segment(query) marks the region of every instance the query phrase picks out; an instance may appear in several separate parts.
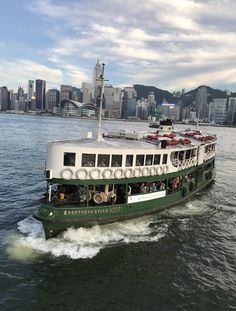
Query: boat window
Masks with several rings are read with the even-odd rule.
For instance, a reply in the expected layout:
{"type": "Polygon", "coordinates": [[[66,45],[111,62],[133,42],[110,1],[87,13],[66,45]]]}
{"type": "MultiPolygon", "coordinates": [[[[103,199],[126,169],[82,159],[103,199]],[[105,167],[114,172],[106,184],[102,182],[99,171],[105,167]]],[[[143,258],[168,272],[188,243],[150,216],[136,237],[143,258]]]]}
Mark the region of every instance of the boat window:
{"type": "Polygon", "coordinates": [[[146,155],[145,164],[147,166],[152,165],[153,161],[153,155],[146,155]]]}
{"type": "Polygon", "coordinates": [[[110,155],[104,154],[98,154],[97,166],[100,167],[109,167],[109,165],[110,155]]]}
{"type": "Polygon", "coordinates": [[[186,154],[185,159],[190,159],[191,151],[192,150],[186,150],[186,154]]]}
{"type": "Polygon", "coordinates": [[[166,154],[163,155],[162,164],[167,164],[167,161],[168,155],[166,154]]]}
{"type": "Polygon", "coordinates": [[[191,152],[191,158],[194,158],[196,155],[196,149],[192,149],[191,152]]]}
{"type": "Polygon", "coordinates": [[[179,154],[179,160],[182,161],[184,160],[184,151],[180,151],[179,154]]]}
{"type": "Polygon", "coordinates": [[[83,153],[82,156],[82,167],[94,167],[95,165],[95,161],[96,155],[94,154],[87,154],[83,153]]]}
{"type": "Polygon", "coordinates": [[[122,165],[122,155],[112,155],[112,161],[111,166],[114,167],[121,167],[122,165]]]}
{"type": "Polygon", "coordinates": [[[126,167],[130,167],[133,166],[133,155],[126,155],[126,167]]]}
{"type": "Polygon", "coordinates": [[[136,155],[136,166],[143,166],[144,164],[144,155],[136,155]]]}
{"type": "Polygon", "coordinates": [[[155,156],[154,154],[154,163],[152,164],[156,165],[159,165],[160,163],[160,156],[161,158],[160,154],[156,154],[155,156]]]}
{"type": "Polygon", "coordinates": [[[75,166],[75,158],[76,154],[74,153],[72,153],[64,152],[64,166],[75,166]]]}

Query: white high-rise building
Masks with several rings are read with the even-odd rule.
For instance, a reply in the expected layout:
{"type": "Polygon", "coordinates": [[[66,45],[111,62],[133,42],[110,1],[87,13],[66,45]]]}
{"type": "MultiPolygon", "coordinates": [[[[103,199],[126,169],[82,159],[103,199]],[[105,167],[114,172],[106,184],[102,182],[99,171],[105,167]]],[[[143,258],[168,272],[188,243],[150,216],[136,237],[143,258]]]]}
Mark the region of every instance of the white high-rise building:
{"type": "Polygon", "coordinates": [[[31,101],[33,96],[34,96],[34,80],[28,80],[28,89],[27,100],[30,101],[31,101]]]}
{"type": "Polygon", "coordinates": [[[216,98],[210,103],[209,110],[209,120],[213,122],[218,124],[222,124],[225,122],[227,110],[227,99],[223,98],[216,98]]]}
{"type": "Polygon", "coordinates": [[[121,97],[121,88],[117,88],[110,86],[105,86],[104,89],[105,110],[104,112],[106,117],[113,118],[119,118],[121,114],[121,108],[122,104],[121,97]]]}
{"type": "Polygon", "coordinates": [[[196,106],[197,116],[199,119],[203,119],[207,118],[208,114],[207,97],[208,96],[207,92],[207,88],[206,87],[202,87],[198,89],[196,96],[196,106]]]}

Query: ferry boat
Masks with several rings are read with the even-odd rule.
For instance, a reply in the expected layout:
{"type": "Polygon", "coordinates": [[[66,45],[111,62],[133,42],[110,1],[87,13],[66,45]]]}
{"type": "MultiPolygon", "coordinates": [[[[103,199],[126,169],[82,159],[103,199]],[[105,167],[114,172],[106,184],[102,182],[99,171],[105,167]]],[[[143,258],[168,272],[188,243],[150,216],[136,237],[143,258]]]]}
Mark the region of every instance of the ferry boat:
{"type": "MultiPolygon", "coordinates": [[[[171,120],[160,120],[159,130],[143,132],[121,130],[108,132],[105,136],[101,133],[101,114],[99,114],[99,124],[98,139],[87,138],[75,140],[57,141],[48,144],[47,149],[46,170],[47,192],[42,201],[40,206],[34,213],[34,217],[43,223],[46,239],[50,238],[71,227],[88,227],[99,224],[103,224],[130,219],[154,213],[178,204],[186,200],[195,193],[209,184],[214,180],[215,172],[215,147],[217,139],[215,135],[203,134],[197,130],[174,131],[171,120]]],[[[101,75],[102,83],[105,78],[101,75]]]]}

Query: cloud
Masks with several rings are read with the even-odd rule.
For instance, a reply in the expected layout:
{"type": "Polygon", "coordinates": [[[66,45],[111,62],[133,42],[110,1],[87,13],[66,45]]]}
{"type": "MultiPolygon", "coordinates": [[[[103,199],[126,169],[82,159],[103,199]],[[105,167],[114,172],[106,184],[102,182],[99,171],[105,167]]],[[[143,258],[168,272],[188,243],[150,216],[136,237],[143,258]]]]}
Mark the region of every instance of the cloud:
{"type": "MultiPolygon", "coordinates": [[[[195,86],[195,84],[219,84],[220,77],[230,85],[235,81],[234,74],[236,47],[235,18],[236,2],[232,0],[148,0],[144,2],[132,0],[102,0],[98,1],[92,0],[77,1],[73,0],[36,0],[27,4],[28,10],[42,19],[42,28],[45,36],[47,26],[47,33],[51,45],[43,50],[48,65],[42,66],[32,59],[32,71],[24,73],[24,77],[32,74],[45,76],[48,80],[59,84],[63,81],[68,81],[68,84],[77,84],[84,79],[88,79],[91,75],[93,65],[98,57],[109,64],[105,70],[113,69],[112,77],[114,84],[135,83],[141,83],[150,84],[165,88],[169,87],[173,89],[195,86]]],[[[22,61],[17,61],[16,69],[22,65],[22,61]]]]}
{"type": "Polygon", "coordinates": [[[47,67],[47,66],[28,60],[22,59],[15,62],[6,62],[0,64],[0,81],[6,81],[6,84],[11,88],[17,89],[19,85],[23,85],[26,91],[27,80],[32,79],[42,79],[47,81],[47,88],[53,87],[57,87],[61,84],[72,84],[75,86],[79,86],[87,77],[82,71],[73,65],[62,66],[59,68],[47,67]]]}

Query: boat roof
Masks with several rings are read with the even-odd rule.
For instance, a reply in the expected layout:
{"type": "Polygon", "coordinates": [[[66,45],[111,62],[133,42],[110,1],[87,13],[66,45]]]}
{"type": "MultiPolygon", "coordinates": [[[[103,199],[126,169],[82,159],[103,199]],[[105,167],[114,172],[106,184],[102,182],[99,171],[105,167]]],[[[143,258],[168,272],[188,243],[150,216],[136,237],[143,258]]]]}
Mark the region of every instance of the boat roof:
{"type": "MultiPolygon", "coordinates": [[[[176,131],[175,134],[176,136],[172,138],[166,137],[160,137],[156,140],[147,139],[148,136],[156,135],[156,132],[150,132],[142,135],[145,135],[142,138],[134,139],[119,136],[120,137],[106,137],[101,142],[96,139],[92,139],[86,138],[87,139],[67,140],[50,142],[49,144],[54,144],[66,147],[94,148],[95,149],[113,149],[117,150],[121,149],[144,150],[142,149],[149,150],[154,148],[157,149],[161,149],[161,141],[164,140],[172,141],[173,140],[181,140],[188,139],[192,142],[187,144],[167,145],[165,149],[185,149],[190,147],[194,148],[200,145],[212,143],[216,140],[216,136],[211,136],[215,138],[205,141],[199,140],[200,135],[195,135],[194,137],[184,136],[183,132],[177,133],[176,131]]],[[[133,132],[137,135],[139,133],[133,132]]],[[[209,135],[208,133],[204,135],[209,135]]]]}

